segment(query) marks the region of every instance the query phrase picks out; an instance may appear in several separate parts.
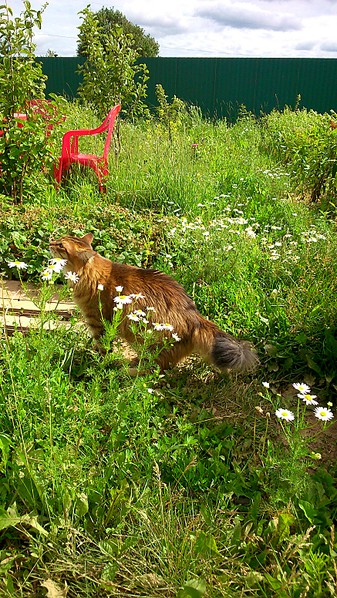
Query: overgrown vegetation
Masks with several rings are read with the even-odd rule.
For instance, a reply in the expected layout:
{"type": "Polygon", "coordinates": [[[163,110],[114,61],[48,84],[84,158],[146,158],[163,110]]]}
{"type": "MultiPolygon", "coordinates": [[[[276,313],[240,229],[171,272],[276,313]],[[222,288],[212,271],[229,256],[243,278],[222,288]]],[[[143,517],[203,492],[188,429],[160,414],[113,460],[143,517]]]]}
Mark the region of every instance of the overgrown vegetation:
{"type": "MultiPolygon", "coordinates": [[[[274,113],[259,121],[243,111],[235,125],[207,122],[194,110],[170,111],[169,100],[163,96],[161,118],[133,123],[121,121],[121,151],[117,167],[112,154],[107,195],[101,196],[91,172],[73,170],[58,193],[48,178],[34,198],[27,196],[23,205],[15,207],[9,197],[2,196],[0,253],[4,280],[16,278],[39,285],[40,322],[24,336],[19,332],[2,337],[0,359],[1,546],[0,585],[2,596],[116,596],[206,598],[249,596],[278,597],[327,597],[336,595],[336,430],[334,422],[336,387],[336,285],[335,190],[332,176],[318,202],[312,203],[310,186],[290,149],[311,130],[334,139],[327,116],[306,111],[274,113]],[[113,325],[106,328],[106,356],[99,356],[75,314],[67,327],[60,324],[51,334],[43,326],[48,321],[58,322],[58,317],[44,308],[55,286],[42,282],[41,274],[49,261],[48,239],[67,233],[79,234],[90,231],[95,234],[94,246],[107,257],[145,267],[161,268],[181,281],[200,309],[227,331],[255,342],[262,363],[256,375],[222,377],[194,357],[162,378],[154,367],[130,379],[124,349],[117,341],[113,325]],[[280,148],[279,134],[289,149],[280,148]]],[[[95,123],[95,117],[88,108],[66,104],[68,128],[95,123]]],[[[53,278],[67,294],[61,273],[53,278]]]]}
{"type": "Polygon", "coordinates": [[[48,102],[44,100],[45,78],[41,64],[35,61],[35,46],[33,42],[33,29],[41,27],[42,11],[32,10],[30,2],[24,0],[21,15],[16,17],[8,4],[0,6],[0,99],[0,119],[1,123],[0,144],[0,193],[12,197],[16,203],[21,203],[24,197],[32,196],[39,191],[43,193],[47,173],[51,170],[53,162],[52,141],[53,133],[52,128],[55,123],[59,122],[63,103],[62,98],[55,98],[48,102]]]}
{"type": "MultiPolygon", "coordinates": [[[[170,102],[162,86],[157,87],[158,110],[155,118],[121,120],[119,157],[112,151],[107,195],[99,195],[94,173],[74,168],[58,191],[47,167],[58,154],[63,130],[95,127],[105,85],[99,47],[97,104],[84,94],[82,106],[55,97],[51,106],[61,106],[65,121],[56,116],[46,134],[33,110],[22,127],[14,116],[25,99],[43,91],[43,82],[32,61],[31,29],[41,21],[26,1],[24,15],[13,24],[8,7],[1,7],[2,43],[12,35],[0,71],[6,93],[0,94],[4,133],[0,138],[2,170],[1,177],[0,250],[3,318],[8,318],[4,292],[9,279],[19,279],[41,312],[24,336],[18,326],[12,335],[2,332],[0,348],[0,596],[75,597],[209,598],[253,596],[284,598],[324,598],[337,596],[336,542],[337,490],[335,405],[337,385],[337,354],[336,129],[331,126],[331,116],[302,109],[276,111],[258,120],[242,107],[236,123],[205,121],[196,107],[188,107],[177,97],[170,102]],[[116,322],[107,325],[104,340],[105,356],[98,353],[75,312],[66,324],[47,304],[53,294],[72,299],[59,268],[50,266],[49,240],[67,233],[78,235],[92,231],[96,250],[112,260],[164,270],[183,284],[200,309],[226,331],[254,342],[262,362],[259,371],[248,376],[222,376],[193,357],[161,376],[145,349],[139,373],[130,378],[126,349],[116,337],[116,322]],[[16,53],[27,51],[27,62],[17,60],[16,53]],[[23,90],[17,74],[22,71],[23,90]]],[[[92,41],[98,32],[94,27],[87,34],[92,41]]],[[[89,151],[96,152],[95,141],[90,139],[89,151]]]]}
{"type": "Polygon", "coordinates": [[[45,75],[43,77],[41,65],[35,62],[35,47],[32,41],[33,35],[33,27],[41,27],[41,12],[31,9],[30,2],[24,1],[24,9],[20,18],[14,19],[12,9],[6,5],[0,6],[0,54],[3,58],[0,63],[0,115],[2,132],[0,138],[1,169],[0,174],[0,191],[11,196],[17,201],[21,201],[25,191],[24,187],[33,172],[39,170],[46,156],[45,145],[45,135],[40,130],[41,122],[30,123],[25,129],[25,136],[21,130],[22,122],[18,116],[22,112],[30,99],[43,96],[45,75]]]}
{"type": "Polygon", "coordinates": [[[327,201],[326,208],[335,211],[336,205],[336,174],[337,170],[336,159],[337,142],[334,113],[321,115],[313,111],[286,108],[282,116],[276,111],[269,115],[266,121],[268,132],[278,144],[273,143],[273,150],[277,159],[282,161],[287,167],[291,167],[296,178],[298,188],[304,195],[309,195],[311,201],[317,201],[323,198],[327,201]]]}

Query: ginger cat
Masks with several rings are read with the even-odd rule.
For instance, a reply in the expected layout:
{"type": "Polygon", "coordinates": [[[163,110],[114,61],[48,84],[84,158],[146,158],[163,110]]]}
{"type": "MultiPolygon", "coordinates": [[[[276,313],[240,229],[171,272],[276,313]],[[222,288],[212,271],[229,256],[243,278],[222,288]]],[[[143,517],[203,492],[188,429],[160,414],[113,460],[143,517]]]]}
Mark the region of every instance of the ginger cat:
{"type": "Polygon", "coordinates": [[[50,242],[50,250],[54,257],[66,259],[65,272],[76,273],[74,285],[74,301],[78,306],[94,338],[98,340],[104,333],[104,320],[111,321],[117,309],[123,309],[123,317],[118,329],[120,336],[132,345],[138,339],[131,329],[132,320],[136,320],[139,313],[149,328],[161,331],[161,335],[154,334],[154,347],[161,346],[163,334],[176,340],[173,345],[163,349],[156,360],[162,370],[172,367],[189,354],[197,352],[207,361],[224,371],[230,369],[243,371],[252,369],[258,364],[258,358],[247,342],[241,342],[218,328],[216,324],[202,317],[192,300],[178,283],[168,275],[158,271],[113,262],[103,257],[92,248],[93,235],[89,233],[80,238],[68,236],[50,242]]]}

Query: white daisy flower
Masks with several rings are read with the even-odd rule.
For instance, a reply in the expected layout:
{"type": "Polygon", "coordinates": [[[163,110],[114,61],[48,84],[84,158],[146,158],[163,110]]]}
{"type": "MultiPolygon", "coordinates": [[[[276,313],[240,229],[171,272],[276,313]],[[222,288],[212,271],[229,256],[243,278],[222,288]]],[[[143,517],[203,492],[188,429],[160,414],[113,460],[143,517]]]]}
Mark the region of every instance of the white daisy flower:
{"type": "Polygon", "coordinates": [[[156,322],[154,323],[153,324],[153,328],[157,331],[173,331],[174,329],[172,325],[167,323],[160,323],[156,322]]]}
{"type": "Polygon", "coordinates": [[[66,265],[67,261],[66,259],[57,257],[54,257],[50,259],[49,262],[53,264],[61,264],[62,266],[66,265]]]}
{"type": "Polygon", "coordinates": [[[256,234],[254,230],[253,230],[251,226],[246,229],[245,230],[246,235],[250,238],[256,238],[256,234]]]}
{"type": "Polygon", "coordinates": [[[137,311],[136,309],[133,313],[137,315],[137,316],[142,318],[146,317],[146,313],[143,311],[139,309],[137,311]]]}
{"type": "Polygon", "coordinates": [[[290,411],[289,410],[280,408],[275,413],[275,414],[279,419],[283,419],[287,421],[291,421],[294,420],[294,414],[290,411]]]}
{"type": "Polygon", "coordinates": [[[131,298],[136,300],[141,299],[145,299],[144,295],[141,293],[133,294],[135,293],[131,294],[130,295],[131,298]]]}
{"type": "Polygon", "coordinates": [[[65,274],[65,279],[70,281],[71,282],[75,284],[78,282],[79,278],[78,274],[70,271],[65,274]]]}
{"type": "Polygon", "coordinates": [[[19,270],[24,270],[28,268],[28,265],[24,262],[17,260],[13,261],[9,261],[8,264],[9,267],[12,268],[16,267],[19,270]]]}
{"type": "Polygon", "coordinates": [[[122,286],[116,286],[115,288],[118,293],[121,293],[122,292],[124,287],[122,286]]]}
{"type": "Polygon", "coordinates": [[[314,414],[317,418],[323,421],[327,421],[331,420],[334,416],[331,410],[326,408],[320,407],[316,407],[314,414]]]}
{"type": "Polygon", "coordinates": [[[127,295],[120,295],[114,298],[114,302],[117,304],[123,305],[130,304],[132,303],[132,299],[131,296],[127,295]]]}
{"type": "Polygon", "coordinates": [[[58,273],[62,271],[62,266],[61,268],[58,264],[54,264],[50,263],[46,269],[52,273],[58,273]]]}
{"type": "Polygon", "coordinates": [[[172,337],[176,342],[178,342],[182,339],[175,333],[174,334],[173,332],[172,337]]]}
{"type": "Polygon", "coordinates": [[[303,393],[299,393],[297,396],[302,400],[304,401],[306,405],[310,405],[308,404],[314,405],[318,405],[318,403],[315,399],[318,397],[316,395],[312,395],[308,393],[304,394],[303,393]]]}
{"type": "Polygon", "coordinates": [[[265,388],[269,389],[270,387],[270,383],[268,382],[262,382],[262,384],[265,388]]]}
{"type": "Polygon", "coordinates": [[[310,394],[310,388],[307,384],[303,383],[293,383],[293,386],[299,393],[304,394],[310,394]]]}
{"type": "Polygon", "coordinates": [[[139,322],[140,318],[139,317],[136,313],[132,312],[134,313],[131,313],[127,315],[128,319],[130,319],[130,320],[135,322],[139,322]]]}
{"type": "Polygon", "coordinates": [[[116,305],[113,309],[114,311],[123,310],[123,304],[121,303],[116,303],[116,305]]]}
{"type": "Polygon", "coordinates": [[[98,283],[97,288],[99,291],[103,291],[104,289],[104,285],[100,283],[98,283]]]}
{"type": "Polygon", "coordinates": [[[53,268],[55,272],[61,272],[64,266],[66,265],[67,261],[66,259],[56,257],[49,260],[49,268],[53,268]]]}
{"type": "Polygon", "coordinates": [[[52,278],[53,271],[48,268],[46,268],[46,269],[42,271],[41,276],[42,280],[45,281],[50,281],[52,278]]]}

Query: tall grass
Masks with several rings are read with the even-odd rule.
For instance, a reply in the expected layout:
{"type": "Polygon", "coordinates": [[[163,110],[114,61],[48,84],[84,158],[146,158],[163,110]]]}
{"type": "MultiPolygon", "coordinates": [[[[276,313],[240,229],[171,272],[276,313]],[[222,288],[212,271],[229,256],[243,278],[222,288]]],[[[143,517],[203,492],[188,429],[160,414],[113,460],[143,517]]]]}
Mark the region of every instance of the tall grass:
{"type": "MultiPolygon", "coordinates": [[[[292,146],[310,128],[326,131],[327,115],[285,111],[258,120],[244,113],[235,125],[185,118],[172,124],[169,135],[162,122],[121,123],[121,151],[118,157],[112,152],[107,196],[99,196],[95,179],[88,172],[74,171],[58,193],[47,183],[39,196],[17,208],[2,197],[0,252],[4,277],[17,277],[38,283],[41,317],[27,334],[2,335],[0,349],[0,587],[2,596],[78,596],[211,598],[248,596],[279,597],[335,597],[337,585],[335,523],[337,512],[335,423],[315,418],[313,407],[300,398],[293,384],[304,381],[321,406],[334,410],[336,387],[336,256],[335,223],[325,195],[319,205],[310,203],[309,186],[299,192],[298,163],[291,158],[292,146]],[[44,306],[54,287],[41,284],[40,273],[48,261],[48,239],[66,233],[78,234],[92,231],[96,248],[107,257],[145,267],[161,268],[181,282],[202,311],[226,331],[255,342],[261,361],[260,369],[252,376],[221,376],[194,357],[162,377],[151,362],[145,373],[130,377],[123,347],[119,345],[113,325],[107,327],[105,342],[109,349],[105,356],[99,356],[75,312],[69,327],[59,326],[50,334],[42,325],[50,318],[57,322],[57,315],[45,312],[44,306]],[[27,262],[29,269],[19,272],[7,264],[14,258],[27,262]],[[286,161],[279,145],[279,134],[289,147],[286,161]],[[277,419],[278,409],[295,419],[277,419]]],[[[69,106],[69,128],[95,124],[91,111],[69,106]]],[[[333,193],[332,177],[327,188],[333,193]]]]}

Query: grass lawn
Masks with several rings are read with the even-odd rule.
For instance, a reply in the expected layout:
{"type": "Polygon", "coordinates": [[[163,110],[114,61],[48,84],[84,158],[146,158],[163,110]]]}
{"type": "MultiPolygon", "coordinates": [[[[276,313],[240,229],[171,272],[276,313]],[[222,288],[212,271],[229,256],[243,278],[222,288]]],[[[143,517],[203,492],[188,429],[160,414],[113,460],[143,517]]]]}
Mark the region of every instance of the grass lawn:
{"type": "MultiPolygon", "coordinates": [[[[26,334],[1,335],[0,353],[0,596],[76,597],[210,598],[255,596],[285,598],[321,598],[337,596],[335,520],[337,513],[336,429],[335,416],[337,377],[337,264],[335,158],[336,131],[329,129],[329,116],[302,110],[273,113],[258,120],[243,111],[236,124],[206,122],[197,114],[178,116],[168,129],[159,121],[121,123],[121,148],[118,156],[112,150],[107,195],[99,195],[93,173],[73,171],[58,192],[44,174],[31,179],[22,205],[16,205],[5,195],[0,196],[0,253],[2,277],[37,283],[40,319],[26,334]],[[146,353],[147,371],[130,378],[125,347],[118,342],[113,324],[107,327],[104,344],[109,349],[104,357],[97,352],[76,311],[68,328],[59,325],[51,334],[42,325],[59,317],[44,308],[55,287],[40,279],[49,259],[48,239],[93,232],[95,248],[104,256],[119,262],[161,269],[176,278],[193,298],[202,314],[216,322],[223,330],[254,343],[262,364],[254,374],[223,376],[194,356],[162,376],[146,353]],[[14,260],[27,264],[27,268],[9,267],[14,260]]],[[[91,111],[68,105],[67,128],[93,124],[91,111]]],[[[70,297],[62,275],[54,275],[54,282],[64,286],[64,297],[70,297]]]]}

